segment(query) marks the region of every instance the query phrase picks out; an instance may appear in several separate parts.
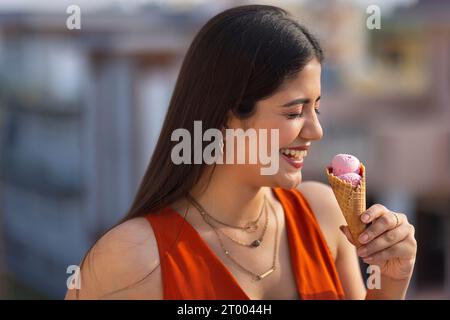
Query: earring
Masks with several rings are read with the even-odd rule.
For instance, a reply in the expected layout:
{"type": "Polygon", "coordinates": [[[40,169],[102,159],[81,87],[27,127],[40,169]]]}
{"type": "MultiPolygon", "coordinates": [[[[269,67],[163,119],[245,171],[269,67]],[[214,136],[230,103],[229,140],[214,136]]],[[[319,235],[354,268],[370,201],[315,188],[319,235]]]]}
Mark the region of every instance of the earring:
{"type": "Polygon", "coordinates": [[[224,139],[220,140],[219,144],[221,151],[222,156],[224,153],[224,140],[222,140],[224,139]]]}

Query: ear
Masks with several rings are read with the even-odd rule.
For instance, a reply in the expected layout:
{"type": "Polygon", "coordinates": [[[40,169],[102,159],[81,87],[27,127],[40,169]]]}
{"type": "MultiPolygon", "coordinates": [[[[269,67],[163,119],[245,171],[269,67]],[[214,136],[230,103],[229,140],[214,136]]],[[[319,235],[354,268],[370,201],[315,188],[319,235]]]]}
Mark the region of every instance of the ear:
{"type": "Polygon", "coordinates": [[[225,140],[226,134],[226,129],[230,128],[229,127],[227,123],[226,123],[222,125],[220,129],[222,134],[223,139],[225,140]]]}
{"type": "Polygon", "coordinates": [[[234,121],[235,116],[231,109],[227,111],[226,119],[224,124],[223,127],[224,130],[229,128],[233,128],[233,126],[232,124],[234,121]]]}
{"type": "Polygon", "coordinates": [[[225,134],[225,130],[230,128],[234,129],[239,127],[239,120],[234,114],[231,109],[227,111],[226,119],[223,125],[222,129],[225,134]]]}
{"type": "Polygon", "coordinates": [[[227,128],[236,129],[240,129],[238,128],[245,130],[247,129],[247,119],[241,119],[236,116],[230,109],[227,114],[227,119],[225,123],[227,127],[227,128]]]}

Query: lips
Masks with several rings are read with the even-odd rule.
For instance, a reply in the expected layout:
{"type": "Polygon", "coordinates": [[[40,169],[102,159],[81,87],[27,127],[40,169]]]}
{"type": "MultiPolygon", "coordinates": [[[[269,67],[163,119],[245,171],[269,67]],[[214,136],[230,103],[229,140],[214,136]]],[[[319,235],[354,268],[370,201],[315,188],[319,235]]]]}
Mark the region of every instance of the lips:
{"type": "Polygon", "coordinates": [[[307,154],[307,150],[298,150],[292,149],[288,148],[290,149],[280,149],[280,152],[288,157],[298,160],[303,159],[307,154]]]}
{"type": "Polygon", "coordinates": [[[292,166],[296,169],[300,169],[303,165],[303,158],[308,155],[307,154],[307,150],[310,146],[299,146],[301,147],[281,148],[280,150],[281,156],[292,166]]]}
{"type": "Polygon", "coordinates": [[[305,146],[301,146],[293,147],[285,148],[283,149],[296,150],[308,150],[310,145],[303,145],[305,146]]]}
{"type": "Polygon", "coordinates": [[[303,159],[299,160],[296,160],[285,155],[286,154],[281,154],[282,157],[292,166],[296,169],[300,169],[303,165],[303,159]]]}

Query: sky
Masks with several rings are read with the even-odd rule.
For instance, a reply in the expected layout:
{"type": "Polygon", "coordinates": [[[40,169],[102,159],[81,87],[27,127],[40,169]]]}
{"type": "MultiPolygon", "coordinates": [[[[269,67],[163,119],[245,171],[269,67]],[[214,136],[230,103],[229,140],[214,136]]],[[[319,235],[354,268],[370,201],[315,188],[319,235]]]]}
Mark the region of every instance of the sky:
{"type": "MultiPolygon", "coordinates": [[[[82,10],[95,10],[105,7],[116,6],[126,9],[146,3],[169,4],[180,5],[192,3],[193,4],[202,4],[212,1],[210,0],[94,0],[96,1],[90,0],[0,0],[0,11],[4,12],[9,11],[48,12],[51,11],[56,12],[60,11],[64,12],[69,5],[79,5],[82,10]]],[[[345,2],[352,2],[366,6],[373,4],[379,5],[381,8],[389,10],[394,6],[404,4],[415,3],[418,0],[339,0],[345,2]]],[[[284,1],[285,3],[300,2],[304,2],[307,0],[281,0],[277,1],[261,1],[267,3],[269,2],[278,4],[282,6],[284,1]]],[[[222,2],[227,2],[226,0],[222,0],[222,2]]],[[[258,1],[254,1],[253,3],[258,3],[258,1]]],[[[329,0],[333,2],[337,0],[329,0]]],[[[237,1],[233,1],[235,4],[237,1]]]]}

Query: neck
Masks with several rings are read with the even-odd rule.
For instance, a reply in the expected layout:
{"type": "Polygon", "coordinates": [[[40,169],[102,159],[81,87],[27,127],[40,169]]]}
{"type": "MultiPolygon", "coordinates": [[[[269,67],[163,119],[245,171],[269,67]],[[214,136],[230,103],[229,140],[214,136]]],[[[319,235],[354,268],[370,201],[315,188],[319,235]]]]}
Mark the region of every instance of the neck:
{"type": "Polygon", "coordinates": [[[219,166],[215,169],[210,181],[209,178],[212,168],[208,167],[205,171],[199,183],[191,191],[191,195],[199,202],[209,215],[220,221],[231,225],[242,226],[251,221],[256,220],[263,205],[264,195],[269,199],[270,188],[266,187],[256,187],[245,183],[239,179],[239,177],[233,175],[233,170],[229,170],[226,166],[219,166]],[[205,190],[205,183],[209,183],[208,184],[205,190]]]}

